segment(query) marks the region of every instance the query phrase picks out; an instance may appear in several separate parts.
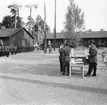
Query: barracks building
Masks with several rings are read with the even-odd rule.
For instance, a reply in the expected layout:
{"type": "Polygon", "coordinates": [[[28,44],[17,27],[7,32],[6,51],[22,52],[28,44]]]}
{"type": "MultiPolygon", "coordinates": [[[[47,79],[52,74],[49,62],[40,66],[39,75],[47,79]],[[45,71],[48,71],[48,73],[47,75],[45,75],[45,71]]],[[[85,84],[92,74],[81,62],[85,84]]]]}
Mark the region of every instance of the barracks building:
{"type": "MultiPolygon", "coordinates": [[[[89,42],[89,41],[93,39],[95,42],[97,47],[107,47],[107,31],[93,31],[91,32],[76,32],[76,35],[80,36],[80,37],[82,40],[83,41],[83,45],[87,46],[88,48],[89,42]]],[[[61,43],[63,43],[65,39],[65,35],[67,35],[63,32],[59,33],[56,33],[56,47],[59,47],[61,43]]],[[[51,44],[54,44],[54,33],[48,33],[47,36],[47,45],[50,41],[51,44]]]]}
{"type": "Polygon", "coordinates": [[[8,29],[1,29],[0,32],[0,40],[2,40],[3,44],[3,46],[8,46],[12,45],[15,46],[33,46],[34,44],[34,37],[24,28],[12,28],[8,29]]]}

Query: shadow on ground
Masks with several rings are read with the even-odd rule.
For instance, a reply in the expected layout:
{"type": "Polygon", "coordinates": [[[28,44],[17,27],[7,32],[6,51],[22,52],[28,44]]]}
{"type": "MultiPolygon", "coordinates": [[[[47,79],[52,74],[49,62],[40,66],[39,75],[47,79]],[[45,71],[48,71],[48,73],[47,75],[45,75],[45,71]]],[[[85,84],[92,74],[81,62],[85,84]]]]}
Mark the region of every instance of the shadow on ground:
{"type": "Polygon", "coordinates": [[[92,87],[83,86],[79,86],[68,84],[65,85],[65,84],[60,83],[48,82],[37,80],[35,80],[24,78],[13,77],[7,76],[0,76],[0,78],[5,79],[18,81],[30,83],[37,84],[46,85],[54,87],[58,87],[63,88],[72,89],[80,91],[84,91],[83,92],[85,91],[94,93],[98,93],[107,94],[107,89],[104,89],[92,87]]]}

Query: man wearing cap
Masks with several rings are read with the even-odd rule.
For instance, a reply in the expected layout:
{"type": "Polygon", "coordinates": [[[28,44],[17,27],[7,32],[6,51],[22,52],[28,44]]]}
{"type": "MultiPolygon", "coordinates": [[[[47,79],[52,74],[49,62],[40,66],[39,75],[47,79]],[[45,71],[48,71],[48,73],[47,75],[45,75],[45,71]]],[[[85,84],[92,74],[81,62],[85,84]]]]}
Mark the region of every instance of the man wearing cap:
{"type": "Polygon", "coordinates": [[[98,51],[95,45],[93,40],[91,40],[91,44],[89,48],[89,68],[87,74],[84,76],[90,76],[92,71],[93,70],[94,70],[92,76],[96,76],[97,64],[97,57],[98,51]]]}

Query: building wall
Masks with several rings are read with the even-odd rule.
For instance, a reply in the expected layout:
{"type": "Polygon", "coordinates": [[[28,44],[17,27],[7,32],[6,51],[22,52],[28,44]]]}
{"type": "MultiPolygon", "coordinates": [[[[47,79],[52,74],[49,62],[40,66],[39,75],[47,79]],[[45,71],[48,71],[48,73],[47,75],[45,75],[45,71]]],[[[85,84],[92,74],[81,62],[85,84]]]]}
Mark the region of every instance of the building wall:
{"type": "Polygon", "coordinates": [[[34,42],[34,40],[25,30],[24,32],[24,37],[25,45],[30,46],[28,45],[33,46],[34,42]]]}
{"type": "Polygon", "coordinates": [[[83,41],[84,44],[82,44],[86,46],[87,48],[91,39],[92,40],[93,39],[95,43],[98,48],[101,47],[107,47],[107,38],[84,38],[83,41]]]}
{"type": "Polygon", "coordinates": [[[34,39],[33,41],[32,37],[30,37],[30,46],[33,46],[34,44],[34,39]]]}
{"type": "Polygon", "coordinates": [[[39,31],[38,34],[38,41],[41,45],[43,43],[44,37],[44,33],[39,31]]]}
{"type": "Polygon", "coordinates": [[[9,44],[9,38],[0,38],[0,41],[1,39],[3,41],[3,45],[6,46],[10,45],[9,44]]]}
{"type": "MultiPolygon", "coordinates": [[[[59,48],[62,43],[64,43],[64,39],[56,39],[55,47],[58,48],[59,48]]],[[[49,42],[49,40],[54,47],[54,39],[47,39],[47,45],[49,42]]]]}
{"type": "MultiPolygon", "coordinates": [[[[89,44],[90,40],[94,39],[92,40],[94,40],[96,45],[98,48],[101,47],[107,47],[107,38],[86,38],[82,39],[82,44],[80,45],[79,43],[79,46],[84,45],[82,46],[88,47],[90,43],[89,44]]],[[[64,44],[64,39],[56,39],[56,48],[60,48],[59,47],[63,42],[64,44]]],[[[52,42],[50,43],[54,45],[54,39],[47,39],[47,44],[49,40],[50,41],[52,42]]]]}
{"type": "Polygon", "coordinates": [[[10,37],[10,45],[19,46],[23,45],[22,44],[22,40],[24,40],[24,36],[23,33],[24,35],[23,31],[20,31],[14,35],[10,37]]]}
{"type": "Polygon", "coordinates": [[[14,35],[9,38],[0,38],[1,39],[3,40],[4,46],[14,45],[15,46],[30,46],[28,45],[33,46],[34,42],[33,38],[30,36],[29,35],[26,31],[22,30],[20,31],[14,35]]]}

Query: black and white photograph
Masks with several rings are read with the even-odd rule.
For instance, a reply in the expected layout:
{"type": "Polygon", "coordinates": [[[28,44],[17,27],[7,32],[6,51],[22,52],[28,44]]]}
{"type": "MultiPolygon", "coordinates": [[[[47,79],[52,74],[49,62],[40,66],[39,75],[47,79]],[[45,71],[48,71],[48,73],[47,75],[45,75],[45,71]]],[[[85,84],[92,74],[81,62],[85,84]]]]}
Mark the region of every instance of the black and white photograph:
{"type": "Polygon", "coordinates": [[[1,0],[0,3],[0,105],[107,105],[107,0],[1,0]]]}

